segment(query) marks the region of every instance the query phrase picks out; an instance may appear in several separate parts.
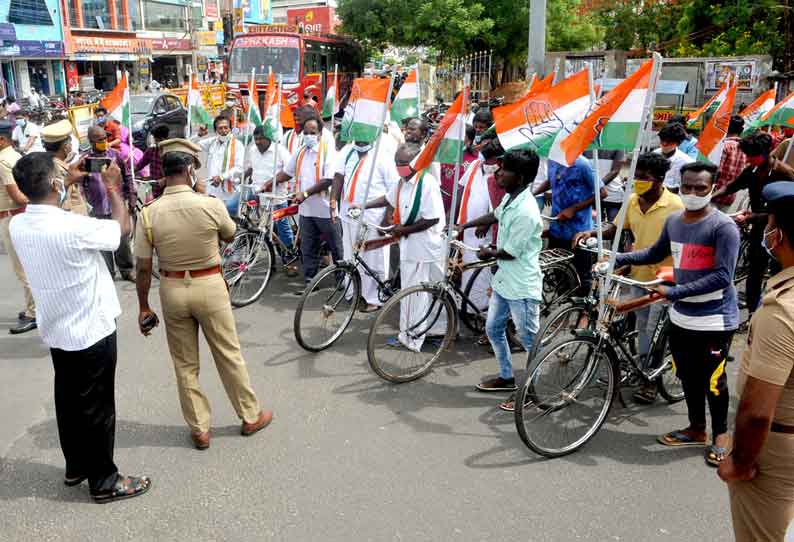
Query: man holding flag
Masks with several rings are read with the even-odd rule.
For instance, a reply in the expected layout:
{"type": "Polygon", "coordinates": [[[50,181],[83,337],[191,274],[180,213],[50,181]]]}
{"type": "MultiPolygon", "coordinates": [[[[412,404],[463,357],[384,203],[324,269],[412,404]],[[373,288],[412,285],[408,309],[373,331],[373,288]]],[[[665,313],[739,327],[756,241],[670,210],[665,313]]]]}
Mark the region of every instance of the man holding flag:
{"type": "Polygon", "coordinates": [[[216,136],[208,139],[199,140],[203,130],[193,139],[207,155],[207,161],[206,165],[209,176],[209,182],[207,188],[207,194],[222,200],[225,204],[230,215],[235,217],[238,211],[240,193],[236,185],[237,180],[243,175],[245,150],[243,143],[231,134],[231,122],[228,117],[222,115],[215,118],[213,125],[216,136]]]}

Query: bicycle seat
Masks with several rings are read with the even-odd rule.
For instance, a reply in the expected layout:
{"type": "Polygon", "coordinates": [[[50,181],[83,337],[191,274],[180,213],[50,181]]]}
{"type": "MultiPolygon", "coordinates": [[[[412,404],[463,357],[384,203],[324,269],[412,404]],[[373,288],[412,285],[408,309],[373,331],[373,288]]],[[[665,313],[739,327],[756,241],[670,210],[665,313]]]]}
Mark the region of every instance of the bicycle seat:
{"type": "Polygon", "coordinates": [[[658,269],[657,273],[656,275],[657,279],[661,279],[665,284],[670,284],[675,285],[674,271],[673,267],[666,266],[658,269]]]}

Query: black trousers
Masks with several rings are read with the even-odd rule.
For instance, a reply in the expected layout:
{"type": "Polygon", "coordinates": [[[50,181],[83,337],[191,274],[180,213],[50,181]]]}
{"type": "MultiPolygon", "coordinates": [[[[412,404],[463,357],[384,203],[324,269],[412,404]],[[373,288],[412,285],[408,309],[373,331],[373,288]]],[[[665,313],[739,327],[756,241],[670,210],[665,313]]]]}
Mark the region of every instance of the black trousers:
{"type": "Polygon", "coordinates": [[[719,435],[727,432],[727,420],[729,404],[729,397],[725,367],[734,331],[700,331],[685,329],[671,323],[669,334],[669,343],[676,369],[684,390],[690,424],[692,428],[706,430],[706,420],[705,405],[707,401],[711,415],[713,435],[719,435]]]}
{"type": "MultiPolygon", "coordinates": [[[[115,269],[117,265],[120,272],[133,272],[134,262],[129,240],[129,235],[122,235],[120,241],[119,247],[115,252],[107,251],[103,251],[102,254],[111,276],[115,276],[115,269]]],[[[106,216],[96,216],[96,218],[103,219],[112,219],[110,215],[106,216]]]]}
{"type": "Polygon", "coordinates": [[[66,476],[70,477],[87,476],[92,492],[107,490],[115,484],[118,472],[113,460],[115,432],[115,374],[117,359],[117,336],[116,331],[84,350],[76,351],[66,351],[53,348],[51,352],[55,374],[54,388],[56,416],[61,447],[66,461],[66,476]]]}
{"type": "Polygon", "coordinates": [[[323,241],[325,241],[331,254],[332,260],[336,262],[343,259],[341,223],[338,219],[334,225],[329,218],[323,218],[300,216],[300,223],[301,249],[302,254],[304,279],[307,284],[311,281],[318,271],[320,259],[320,248],[323,241]]]}
{"type": "Polygon", "coordinates": [[[548,249],[559,248],[564,249],[574,252],[574,258],[573,263],[579,277],[581,283],[581,287],[576,293],[576,295],[587,295],[590,291],[592,279],[592,267],[594,263],[594,255],[589,252],[572,248],[572,240],[567,240],[554,237],[549,234],[548,241],[548,249]]]}

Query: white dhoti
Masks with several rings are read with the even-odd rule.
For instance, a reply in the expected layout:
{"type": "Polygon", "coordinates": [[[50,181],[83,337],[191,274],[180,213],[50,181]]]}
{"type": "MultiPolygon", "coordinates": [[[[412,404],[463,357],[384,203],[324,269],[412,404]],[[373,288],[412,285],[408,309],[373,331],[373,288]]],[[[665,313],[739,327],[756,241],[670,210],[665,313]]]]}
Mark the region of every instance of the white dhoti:
{"type": "MultiPolygon", "coordinates": [[[[359,256],[374,273],[383,281],[388,277],[389,259],[389,245],[378,249],[360,252],[359,256]]],[[[379,298],[379,291],[377,282],[364,269],[359,263],[358,268],[361,279],[361,296],[369,305],[381,306],[382,303],[379,298]]],[[[344,260],[353,260],[353,246],[356,241],[358,230],[358,224],[345,219],[342,223],[344,260]]],[[[379,224],[383,216],[383,212],[375,213],[368,211],[365,216],[365,220],[372,223],[379,224]]],[[[374,230],[368,230],[365,240],[381,238],[378,232],[374,230]]]]}
{"type": "MultiPolygon", "coordinates": [[[[484,268],[480,273],[469,294],[470,301],[480,310],[484,310],[488,307],[489,301],[487,291],[490,286],[491,280],[491,272],[490,268],[484,268]]],[[[479,239],[476,237],[474,229],[468,229],[464,231],[463,242],[470,246],[479,246],[488,242],[491,238],[491,232],[489,231],[485,238],[479,239]]],[[[464,265],[479,261],[479,258],[476,252],[468,251],[464,251],[462,257],[464,265]]],[[[464,294],[471,278],[478,270],[465,271],[462,275],[462,279],[461,288],[464,294]]],[[[471,311],[471,306],[467,308],[471,311]]]]}
{"type": "MultiPolygon", "coordinates": [[[[400,315],[400,331],[398,341],[411,350],[419,352],[427,335],[445,335],[447,328],[447,316],[443,306],[437,302],[430,312],[430,305],[432,298],[429,294],[415,294],[401,300],[400,315]]],[[[444,278],[444,267],[441,262],[423,262],[401,261],[400,266],[401,289],[405,289],[427,282],[438,282],[444,278]]]]}

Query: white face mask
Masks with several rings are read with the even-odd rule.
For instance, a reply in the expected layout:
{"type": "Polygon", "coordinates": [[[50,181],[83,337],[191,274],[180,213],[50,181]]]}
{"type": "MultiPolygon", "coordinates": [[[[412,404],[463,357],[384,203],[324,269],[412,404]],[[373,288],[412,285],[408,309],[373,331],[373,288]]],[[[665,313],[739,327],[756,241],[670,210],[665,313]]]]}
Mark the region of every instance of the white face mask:
{"type": "Polygon", "coordinates": [[[310,149],[315,149],[319,142],[318,136],[315,134],[306,134],[303,138],[303,143],[310,149]]]}
{"type": "Polygon", "coordinates": [[[367,144],[362,146],[359,146],[355,144],[353,144],[353,149],[358,152],[361,153],[365,153],[370,151],[372,147],[372,145],[371,144],[367,144]]]}
{"type": "Polygon", "coordinates": [[[692,211],[701,210],[710,204],[713,194],[713,190],[704,196],[699,196],[692,194],[680,194],[682,202],[687,210],[692,211]]]}
{"type": "Polygon", "coordinates": [[[494,175],[497,170],[499,169],[499,165],[497,164],[483,164],[482,167],[484,173],[489,176],[494,175]]]}
{"type": "Polygon", "coordinates": [[[225,143],[229,141],[230,135],[231,134],[226,134],[228,135],[218,135],[217,138],[221,143],[225,143]]]}
{"type": "Polygon", "coordinates": [[[54,178],[51,182],[52,187],[58,192],[59,196],[59,208],[63,205],[67,197],[67,193],[64,185],[62,181],[54,178]]]}

